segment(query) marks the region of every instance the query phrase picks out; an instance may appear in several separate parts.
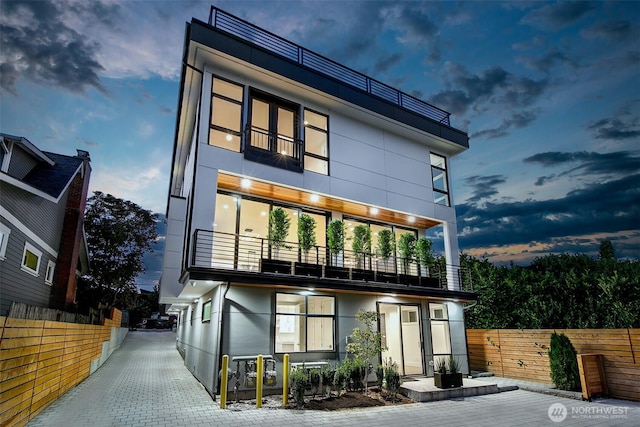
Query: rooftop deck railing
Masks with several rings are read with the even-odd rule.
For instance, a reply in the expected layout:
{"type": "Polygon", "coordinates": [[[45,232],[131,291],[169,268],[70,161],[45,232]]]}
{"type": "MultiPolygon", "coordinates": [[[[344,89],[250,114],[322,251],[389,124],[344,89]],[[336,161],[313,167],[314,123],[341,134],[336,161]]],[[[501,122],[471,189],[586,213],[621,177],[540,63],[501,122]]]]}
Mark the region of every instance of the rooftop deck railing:
{"type": "Polygon", "coordinates": [[[283,242],[283,246],[276,248],[270,245],[268,239],[246,235],[233,234],[196,229],[193,240],[192,265],[200,268],[262,273],[275,273],[365,281],[406,284],[447,289],[451,280],[456,290],[472,291],[470,272],[453,265],[436,265],[427,269],[414,262],[405,263],[403,259],[395,255],[385,260],[375,254],[368,253],[360,254],[346,249],[337,254],[331,254],[325,246],[314,246],[307,252],[303,251],[296,242],[283,242]]]}
{"type": "Polygon", "coordinates": [[[310,69],[330,77],[427,118],[446,125],[450,127],[450,113],[378,81],[316,53],[306,49],[281,37],[212,6],[210,12],[209,25],[268,50],[310,69]]]}

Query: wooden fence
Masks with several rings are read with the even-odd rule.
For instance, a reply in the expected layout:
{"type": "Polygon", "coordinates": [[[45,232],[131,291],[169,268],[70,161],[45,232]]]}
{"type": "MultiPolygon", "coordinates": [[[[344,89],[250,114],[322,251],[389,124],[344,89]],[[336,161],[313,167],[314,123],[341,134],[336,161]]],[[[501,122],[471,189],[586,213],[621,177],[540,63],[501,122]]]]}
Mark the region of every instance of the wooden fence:
{"type": "Polygon", "coordinates": [[[640,329],[560,329],[526,330],[495,329],[491,330],[466,330],[471,369],[492,372],[496,375],[504,377],[551,384],[548,350],[550,343],[550,337],[553,332],[564,333],[570,339],[578,354],[603,354],[604,370],[610,396],[627,400],[640,401],[640,329]]]}
{"type": "Polygon", "coordinates": [[[110,319],[105,319],[104,325],[94,325],[67,323],[44,320],[30,320],[0,317],[1,336],[0,343],[0,426],[22,426],[68,390],[87,378],[109,355],[119,344],[119,336],[121,312],[114,309],[110,319]]]}

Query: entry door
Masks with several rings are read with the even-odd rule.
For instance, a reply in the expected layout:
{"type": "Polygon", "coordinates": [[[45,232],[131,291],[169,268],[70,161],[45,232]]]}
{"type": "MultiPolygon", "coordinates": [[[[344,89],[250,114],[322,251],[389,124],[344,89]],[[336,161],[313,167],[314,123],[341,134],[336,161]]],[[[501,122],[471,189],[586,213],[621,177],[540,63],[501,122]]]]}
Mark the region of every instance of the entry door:
{"type": "Polygon", "coordinates": [[[424,374],[423,368],[422,347],[419,322],[419,307],[410,305],[388,304],[379,304],[380,322],[380,329],[383,340],[383,347],[387,347],[382,353],[383,362],[387,362],[390,359],[397,364],[401,375],[409,375],[424,374]]]}

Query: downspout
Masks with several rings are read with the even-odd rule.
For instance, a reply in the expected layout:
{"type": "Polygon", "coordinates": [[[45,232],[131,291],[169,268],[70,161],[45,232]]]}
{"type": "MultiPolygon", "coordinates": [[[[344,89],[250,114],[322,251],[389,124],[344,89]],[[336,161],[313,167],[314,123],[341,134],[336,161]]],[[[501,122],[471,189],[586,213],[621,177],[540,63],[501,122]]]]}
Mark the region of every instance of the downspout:
{"type": "MultiPolygon", "coordinates": [[[[219,352],[218,365],[216,372],[220,372],[221,368],[221,364],[223,353],[223,315],[224,301],[226,300],[226,296],[229,290],[230,286],[230,281],[227,281],[227,285],[224,292],[219,300],[218,321],[219,352]]],[[[216,398],[216,394],[220,393],[219,387],[220,385],[219,377],[216,380],[216,392],[213,397],[214,402],[216,398]]]]}

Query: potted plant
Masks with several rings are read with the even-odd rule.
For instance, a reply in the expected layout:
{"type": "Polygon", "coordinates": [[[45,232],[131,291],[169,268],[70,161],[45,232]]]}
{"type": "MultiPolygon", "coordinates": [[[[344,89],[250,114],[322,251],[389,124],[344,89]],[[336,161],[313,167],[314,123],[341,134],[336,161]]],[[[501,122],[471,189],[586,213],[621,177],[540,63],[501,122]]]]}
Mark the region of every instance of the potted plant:
{"type": "Polygon", "coordinates": [[[306,213],[302,213],[298,220],[298,231],[297,229],[299,247],[304,255],[304,260],[301,262],[296,262],[295,270],[295,274],[319,276],[321,275],[321,266],[317,262],[309,263],[308,258],[309,252],[316,244],[315,230],[316,220],[306,213]]]}
{"type": "Polygon", "coordinates": [[[290,219],[286,211],[281,207],[277,207],[271,211],[269,216],[268,231],[268,239],[271,256],[267,258],[263,258],[261,268],[263,272],[274,272],[291,274],[291,263],[287,261],[278,260],[281,248],[288,248],[285,241],[290,227],[290,219]]]}
{"type": "Polygon", "coordinates": [[[389,229],[383,229],[378,233],[377,240],[377,251],[382,260],[382,267],[378,265],[376,276],[376,280],[382,282],[397,281],[397,276],[395,273],[395,266],[389,266],[389,261],[395,252],[395,240],[393,232],[389,229]]]}
{"type": "Polygon", "coordinates": [[[422,266],[420,278],[420,284],[424,286],[433,287],[438,287],[439,283],[437,279],[430,276],[430,270],[435,263],[435,258],[432,252],[432,241],[423,236],[422,236],[417,239],[415,246],[415,250],[419,265],[422,266]]]}
{"type": "Polygon", "coordinates": [[[435,361],[436,363],[434,375],[434,384],[436,387],[445,389],[449,388],[462,387],[462,374],[460,371],[460,365],[458,359],[452,355],[447,358],[441,357],[435,361]]]}
{"type": "Polygon", "coordinates": [[[416,237],[414,233],[408,232],[401,234],[398,243],[398,249],[403,267],[403,273],[400,277],[402,282],[408,284],[415,284],[419,283],[417,276],[411,275],[409,273],[409,265],[414,262],[416,245],[416,237]]]}
{"type": "Polygon", "coordinates": [[[365,269],[367,256],[370,256],[371,250],[371,229],[366,225],[361,224],[354,227],[353,233],[352,248],[356,261],[356,267],[352,271],[352,279],[357,280],[373,280],[373,271],[365,269]]]}
{"type": "Polygon", "coordinates": [[[330,265],[325,266],[325,277],[332,277],[344,279],[349,279],[349,271],[342,266],[341,254],[343,253],[345,245],[345,227],[343,221],[338,219],[333,219],[328,223],[327,230],[327,242],[330,258],[330,265]]]}

